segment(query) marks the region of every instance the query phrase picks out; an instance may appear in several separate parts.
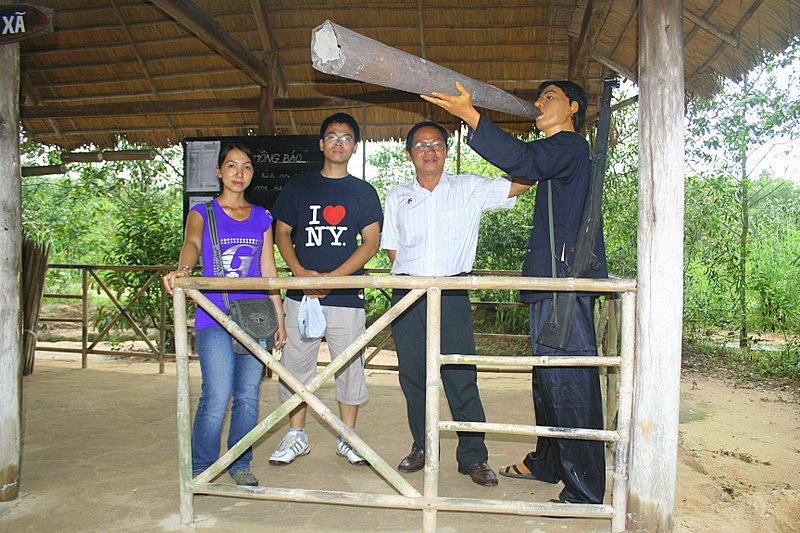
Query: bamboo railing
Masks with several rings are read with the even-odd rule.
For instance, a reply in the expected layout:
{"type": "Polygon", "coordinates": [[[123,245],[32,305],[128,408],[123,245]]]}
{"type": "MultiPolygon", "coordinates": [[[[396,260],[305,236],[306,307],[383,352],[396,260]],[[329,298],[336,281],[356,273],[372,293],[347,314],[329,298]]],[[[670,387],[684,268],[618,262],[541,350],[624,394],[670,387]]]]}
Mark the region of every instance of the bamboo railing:
{"type": "Polygon", "coordinates": [[[39,341],[36,345],[36,351],[40,351],[81,354],[81,368],[88,368],[88,355],[109,355],[142,358],[151,358],[157,361],[160,373],[165,373],[165,360],[174,358],[174,354],[165,351],[167,324],[167,297],[161,288],[161,276],[174,267],[166,266],[82,265],[78,264],[50,264],[47,269],[79,270],[81,274],[81,294],[65,294],[44,292],[43,297],[47,299],[79,300],[81,304],[81,314],[80,318],[59,316],[38,318],[40,323],[75,323],[81,326],[81,348],[66,347],[39,341]],[[146,328],[136,322],[129,312],[131,308],[154,284],[162,291],[161,308],[158,331],[158,339],[151,339],[146,328]],[[142,271],[152,273],[142,286],[135,289],[135,293],[123,304],[103,280],[99,274],[104,271],[142,271]],[[94,284],[100,291],[116,308],[116,313],[97,334],[90,343],[89,336],[89,301],[90,281],[94,284]],[[108,339],[113,327],[120,322],[125,323],[134,332],[136,340],[142,340],[148,348],[144,351],[124,350],[106,350],[98,348],[98,344],[108,339]]]}
{"type": "Polygon", "coordinates": [[[276,501],[308,502],[340,505],[419,510],[423,512],[423,532],[436,531],[437,511],[453,511],[525,515],[610,519],[613,533],[625,531],[628,456],[633,389],[635,282],[631,280],[599,280],[564,278],[527,278],[507,276],[419,277],[390,275],[313,278],[253,278],[233,279],[188,277],[177,280],[174,298],[177,382],[180,511],[182,524],[190,524],[194,521],[193,500],[194,494],[204,494],[276,501]],[[621,349],[619,357],[515,357],[440,354],[440,291],[453,289],[469,290],[488,289],[562,291],[592,291],[621,294],[621,349]],[[361,351],[375,335],[424,294],[428,299],[427,336],[426,459],[422,495],[314,395],[315,391],[361,351]],[[466,498],[438,497],[439,437],[441,431],[471,431],[598,440],[615,443],[612,504],[562,504],[466,498]],[[606,367],[620,367],[616,429],[560,428],[489,423],[441,421],[439,417],[439,365],[455,363],[502,365],[555,366],[596,365],[606,367]],[[290,288],[396,288],[411,289],[408,294],[373,324],[306,387],[202,294],[200,290],[277,290],[290,288]],[[187,296],[194,300],[283,380],[296,393],[262,420],[257,426],[205,471],[191,479],[191,431],[188,364],[189,356],[186,316],[187,296]],[[210,482],[244,451],[303,401],[368,461],[373,468],[398,494],[385,494],[238,486],[210,482]]]}
{"type": "MultiPolygon", "coordinates": [[[[81,301],[81,313],[79,317],[69,316],[39,316],[37,322],[45,324],[67,323],[81,325],[81,347],[66,347],[57,343],[38,340],[33,335],[31,345],[37,352],[76,353],[81,354],[81,368],[88,368],[90,355],[111,355],[153,360],[158,363],[159,373],[164,373],[166,362],[174,361],[175,353],[168,349],[166,340],[172,327],[168,322],[168,297],[160,286],[160,277],[174,267],[170,266],[136,266],[69,264],[51,264],[46,267],[50,270],[78,270],[81,274],[81,289],[79,294],[67,294],[45,291],[43,298],[49,301],[58,300],[81,301]],[[134,320],[128,311],[152,284],[157,284],[161,292],[161,311],[156,336],[148,335],[148,328],[141,324],[130,325],[134,320]],[[123,306],[102,279],[102,272],[137,271],[152,272],[144,287],[131,287],[135,292],[123,306]],[[90,340],[90,293],[94,288],[116,307],[116,314],[111,323],[90,340]],[[148,349],[142,350],[109,350],[98,347],[99,343],[109,339],[113,326],[121,322],[126,323],[134,334],[134,340],[142,340],[148,349]]],[[[365,368],[380,370],[397,370],[396,365],[373,362],[391,341],[388,334],[382,340],[375,343],[365,358],[365,368]]],[[[529,339],[529,335],[498,333],[487,333],[476,331],[475,338],[508,339],[529,339]]],[[[472,302],[475,307],[489,305],[497,307],[528,307],[524,304],[505,302],[472,302]]],[[[499,271],[476,271],[475,275],[518,277],[519,272],[499,271]]],[[[387,274],[387,269],[366,269],[367,274],[387,274]]],[[[507,372],[521,371],[520,369],[506,368],[507,372]]],[[[323,367],[329,363],[323,361],[318,364],[323,367]]],[[[279,273],[288,272],[288,269],[279,269],[279,273]]],[[[389,296],[382,290],[388,303],[389,296]]],[[[33,356],[29,367],[33,368],[33,356]]],[[[192,359],[196,359],[196,354],[191,354],[192,359]]]]}

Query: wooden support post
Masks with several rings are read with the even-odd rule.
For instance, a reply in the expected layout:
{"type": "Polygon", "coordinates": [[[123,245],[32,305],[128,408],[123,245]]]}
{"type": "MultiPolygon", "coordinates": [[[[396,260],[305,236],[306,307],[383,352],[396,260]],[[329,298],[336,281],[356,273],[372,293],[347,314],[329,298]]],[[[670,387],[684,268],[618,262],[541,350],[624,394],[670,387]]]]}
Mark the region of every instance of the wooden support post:
{"type": "Polygon", "coordinates": [[[89,286],[88,275],[88,267],[81,268],[82,276],[82,314],[81,347],[81,368],[85,370],[88,366],[89,337],[88,339],[88,309],[89,305],[88,298],[89,286]]]}
{"type": "Polygon", "coordinates": [[[21,350],[21,272],[22,250],[21,205],[21,181],[19,159],[19,44],[13,43],[0,46],[0,147],[0,187],[4,192],[0,197],[0,279],[0,384],[0,501],[11,501],[17,499],[19,492],[21,448],[21,375],[22,371],[21,350]]]}
{"type": "Polygon", "coordinates": [[[640,5],[639,82],[640,86],[639,133],[639,176],[638,243],[635,390],[627,531],[672,531],[676,481],[683,297],[683,255],[684,185],[683,178],[684,124],[683,1],[641,0],[640,5]]]}
{"type": "Polygon", "coordinates": [[[262,86],[261,89],[259,103],[259,135],[275,135],[275,130],[274,101],[274,97],[272,89],[270,86],[262,86]]]}

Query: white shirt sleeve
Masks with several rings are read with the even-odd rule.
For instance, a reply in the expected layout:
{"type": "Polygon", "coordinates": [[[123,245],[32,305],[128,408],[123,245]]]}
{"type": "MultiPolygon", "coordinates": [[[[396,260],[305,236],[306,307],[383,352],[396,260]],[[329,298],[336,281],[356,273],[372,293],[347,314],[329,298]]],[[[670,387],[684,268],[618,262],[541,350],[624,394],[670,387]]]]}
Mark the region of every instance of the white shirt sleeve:
{"type": "Polygon", "coordinates": [[[510,209],[514,207],[516,203],[516,197],[508,198],[512,182],[504,178],[487,178],[480,176],[472,176],[474,189],[472,198],[476,201],[479,208],[484,211],[503,209],[510,209]]]}

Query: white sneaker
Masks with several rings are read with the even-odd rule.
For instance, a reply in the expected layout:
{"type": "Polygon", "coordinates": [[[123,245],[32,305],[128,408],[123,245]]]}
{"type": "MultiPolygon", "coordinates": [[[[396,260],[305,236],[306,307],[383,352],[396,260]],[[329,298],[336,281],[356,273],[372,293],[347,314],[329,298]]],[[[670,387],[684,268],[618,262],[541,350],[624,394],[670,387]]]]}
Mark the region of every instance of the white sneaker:
{"type": "Polygon", "coordinates": [[[340,436],[337,439],[336,451],[337,455],[346,457],[349,462],[354,465],[366,465],[367,461],[345,441],[340,436]]]}
{"type": "Polygon", "coordinates": [[[297,432],[289,432],[282,440],[277,450],[269,457],[269,463],[276,465],[287,465],[294,461],[296,457],[308,454],[311,450],[305,433],[297,432]]]}

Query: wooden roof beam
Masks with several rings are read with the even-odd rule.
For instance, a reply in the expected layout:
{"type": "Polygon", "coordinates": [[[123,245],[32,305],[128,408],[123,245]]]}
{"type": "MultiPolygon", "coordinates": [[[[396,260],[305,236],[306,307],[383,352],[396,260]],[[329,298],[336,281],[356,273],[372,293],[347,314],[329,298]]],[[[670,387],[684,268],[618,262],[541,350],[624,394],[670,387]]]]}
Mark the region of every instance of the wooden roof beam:
{"type": "Polygon", "coordinates": [[[726,43],[735,48],[737,48],[739,43],[737,37],[719,28],[704,18],[693,13],[687,9],[684,9],[684,17],[694,24],[702,28],[726,43]]]}
{"type": "MultiPolygon", "coordinates": [[[[755,14],[764,2],[764,0],[755,0],[740,20],[733,29],[733,34],[738,34],[744,26],[755,14]]],[[[724,48],[724,46],[719,46],[709,56],[704,63],[697,68],[691,75],[691,79],[709,69],[713,63],[718,57],[724,48]]]]}
{"type": "Polygon", "coordinates": [[[605,66],[620,75],[632,81],[636,82],[638,79],[638,75],[628,68],[621,64],[609,58],[605,57],[598,53],[592,53],[592,59],[605,66]]]}
{"type": "Polygon", "coordinates": [[[584,85],[589,72],[589,63],[596,44],[612,4],[612,0],[588,0],[579,36],[571,51],[568,72],[568,79],[572,80],[579,84],[584,85]]]}
{"type": "MultiPolygon", "coordinates": [[[[151,77],[146,64],[139,51],[136,43],[131,34],[126,22],[123,17],[115,0],[110,0],[120,25],[122,27],[127,38],[131,49],[141,70],[141,72],[150,88],[155,98],[160,99],[160,95],[151,77]]],[[[168,126],[174,131],[174,126],[169,116],[164,114],[164,119],[168,126]]]]}
{"type": "Polygon", "coordinates": [[[151,0],[153,4],[173,18],[182,26],[238,68],[249,77],[263,86],[271,86],[271,76],[265,65],[247,48],[239,42],[232,38],[218,22],[208,15],[192,0],[151,0]]]}
{"type": "MultiPolygon", "coordinates": [[[[94,118],[171,114],[175,115],[221,113],[256,112],[259,108],[260,97],[252,98],[216,99],[161,100],[157,101],[148,100],[67,106],[59,105],[20,106],[20,118],[24,120],[46,120],[76,118],[94,118]]],[[[274,98],[274,110],[292,110],[325,109],[339,107],[358,107],[387,102],[389,103],[418,102],[419,96],[395,91],[397,98],[388,98],[381,91],[374,94],[366,93],[350,97],[320,96],[304,98],[274,98]]]]}
{"type": "Polygon", "coordinates": [[[273,30],[267,15],[267,8],[265,0],[250,0],[258,30],[265,54],[269,59],[267,62],[273,76],[275,92],[284,95],[288,92],[278,53],[279,49],[274,34],[273,30]]]}

